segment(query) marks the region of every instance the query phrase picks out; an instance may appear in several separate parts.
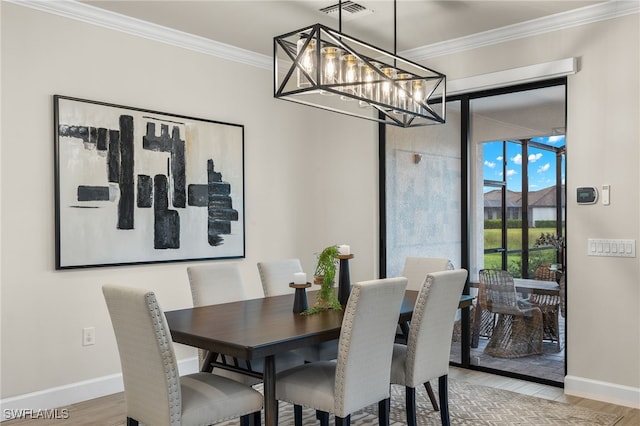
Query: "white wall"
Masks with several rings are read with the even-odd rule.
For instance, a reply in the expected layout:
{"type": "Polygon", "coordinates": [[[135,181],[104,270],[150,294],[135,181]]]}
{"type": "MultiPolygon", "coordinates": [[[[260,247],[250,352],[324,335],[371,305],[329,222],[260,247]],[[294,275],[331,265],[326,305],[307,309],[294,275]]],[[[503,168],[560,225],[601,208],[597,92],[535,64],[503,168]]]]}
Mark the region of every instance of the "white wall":
{"type": "MultiPolygon", "coordinates": [[[[2,3],[2,132],[1,153],[2,249],[1,280],[2,304],[2,347],[1,386],[3,399],[119,373],[120,366],[112,330],[100,289],[102,284],[110,282],[155,289],[165,310],[191,305],[185,263],[59,271],[54,271],[54,156],[52,95],[58,94],[240,124],[245,125],[246,259],[239,260],[244,278],[253,284],[254,296],[261,293],[256,261],[286,257],[300,257],[306,270],[312,272],[314,253],[331,244],[350,244],[356,258],[350,263],[352,281],[375,278],[377,267],[377,124],[272,99],[272,72],[234,63],[11,4],[2,3]],[[96,326],[96,346],[81,347],[82,327],[96,326]]],[[[182,348],[179,358],[195,356],[195,351],[182,348]]]]}
{"type": "MultiPolygon", "coordinates": [[[[312,268],[312,253],[331,243],[349,243],[356,257],[351,264],[352,280],[372,278],[377,270],[377,134],[375,124],[274,100],[271,94],[271,73],[17,6],[2,3],[2,87],[1,196],[2,399],[103,377],[119,371],[118,356],[99,286],[109,281],[155,289],[166,310],[190,305],[184,263],[54,272],[52,97],[55,93],[243,124],[245,128],[247,258],[241,261],[243,275],[258,290],[256,261],[293,255],[301,258],[307,271],[312,268]],[[97,345],[81,347],[81,329],[87,326],[96,326],[97,345]],[[233,97],[239,89],[242,101],[233,97]]],[[[591,237],[639,239],[639,81],[639,15],[635,15],[437,58],[428,65],[445,71],[453,79],[575,56],[580,57],[580,72],[569,78],[568,121],[567,203],[569,296],[567,392],[640,406],[640,270],[638,258],[628,259],[586,257],[586,239],[591,237]],[[575,186],[612,184],[611,206],[576,206],[575,186]]],[[[185,348],[179,355],[183,360],[195,354],[185,348]]]]}

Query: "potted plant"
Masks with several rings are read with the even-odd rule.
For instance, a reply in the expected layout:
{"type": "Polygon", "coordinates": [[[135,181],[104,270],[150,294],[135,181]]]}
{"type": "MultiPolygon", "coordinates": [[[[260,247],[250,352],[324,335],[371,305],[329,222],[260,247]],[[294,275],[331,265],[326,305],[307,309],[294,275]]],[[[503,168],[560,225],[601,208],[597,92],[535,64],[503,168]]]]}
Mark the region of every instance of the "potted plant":
{"type": "Polygon", "coordinates": [[[317,263],[314,275],[314,282],[321,286],[315,305],[302,313],[307,315],[331,309],[341,310],[342,308],[335,293],[333,285],[335,278],[339,252],[337,244],[324,248],[317,257],[317,263]]]}
{"type": "Polygon", "coordinates": [[[556,268],[562,270],[564,267],[564,237],[555,233],[541,233],[540,237],[536,239],[536,246],[551,246],[557,250],[560,260],[560,266],[556,265],[556,268]]]}

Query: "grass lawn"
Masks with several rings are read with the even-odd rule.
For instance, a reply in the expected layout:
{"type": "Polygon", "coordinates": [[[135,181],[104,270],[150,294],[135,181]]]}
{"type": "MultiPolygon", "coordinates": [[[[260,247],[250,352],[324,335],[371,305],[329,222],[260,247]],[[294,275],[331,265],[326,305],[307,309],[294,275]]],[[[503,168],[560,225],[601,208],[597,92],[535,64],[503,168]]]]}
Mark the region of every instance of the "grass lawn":
{"type": "MultiPolygon", "coordinates": [[[[529,276],[533,276],[533,272],[537,266],[543,263],[557,263],[557,254],[555,249],[549,249],[533,250],[529,252],[529,276]]],[[[484,229],[484,248],[490,248],[501,247],[501,229],[484,229]]],[[[507,270],[515,277],[522,277],[521,260],[521,256],[519,252],[517,253],[507,254],[507,270]]],[[[507,250],[520,250],[522,246],[522,234],[521,229],[507,229],[507,250]]],[[[502,269],[502,253],[491,253],[484,256],[484,268],[489,269],[502,269]]],[[[529,248],[536,248],[535,240],[539,238],[541,233],[554,233],[557,231],[553,228],[529,228],[529,248]]]]}

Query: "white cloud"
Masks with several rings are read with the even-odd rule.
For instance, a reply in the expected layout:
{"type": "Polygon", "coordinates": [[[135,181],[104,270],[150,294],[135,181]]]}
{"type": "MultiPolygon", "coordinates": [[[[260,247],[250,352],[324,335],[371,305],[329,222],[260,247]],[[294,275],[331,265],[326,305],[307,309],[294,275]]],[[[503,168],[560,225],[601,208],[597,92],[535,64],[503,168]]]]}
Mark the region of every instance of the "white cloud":
{"type": "Polygon", "coordinates": [[[537,172],[539,173],[543,173],[547,172],[550,168],[550,163],[546,163],[538,168],[537,172]]]}
{"type": "Polygon", "coordinates": [[[503,158],[502,156],[498,156],[496,159],[496,161],[500,161],[500,163],[503,159],[503,158]]]}
{"type": "Polygon", "coordinates": [[[513,157],[511,159],[512,162],[518,165],[521,165],[522,163],[522,158],[521,154],[518,153],[513,157]]]}
{"type": "Polygon", "coordinates": [[[489,160],[485,160],[484,164],[486,167],[493,168],[495,167],[496,163],[488,161],[489,160]]]}
{"type": "Polygon", "coordinates": [[[564,135],[557,135],[555,136],[550,136],[548,139],[548,143],[552,144],[556,144],[560,143],[564,141],[564,135]]]}
{"type": "Polygon", "coordinates": [[[537,153],[535,154],[530,154],[528,157],[528,161],[531,162],[535,162],[541,158],[542,157],[542,153],[537,153]]]}
{"type": "Polygon", "coordinates": [[[513,176],[518,174],[517,171],[516,171],[512,169],[508,170],[507,171],[507,177],[513,176]]]}

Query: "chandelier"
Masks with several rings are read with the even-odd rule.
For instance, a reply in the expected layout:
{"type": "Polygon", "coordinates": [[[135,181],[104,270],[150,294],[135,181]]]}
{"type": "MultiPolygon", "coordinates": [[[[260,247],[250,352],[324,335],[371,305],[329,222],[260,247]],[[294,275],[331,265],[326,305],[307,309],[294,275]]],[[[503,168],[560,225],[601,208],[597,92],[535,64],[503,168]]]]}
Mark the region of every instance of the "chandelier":
{"type": "Polygon", "coordinates": [[[341,18],[342,2],[339,3],[339,32],[318,23],[289,33],[274,37],[274,97],[302,104],[400,127],[413,127],[445,123],[445,109],[446,75],[395,55],[395,4],[394,0],[394,53],[390,53],[341,32],[341,18]]]}

